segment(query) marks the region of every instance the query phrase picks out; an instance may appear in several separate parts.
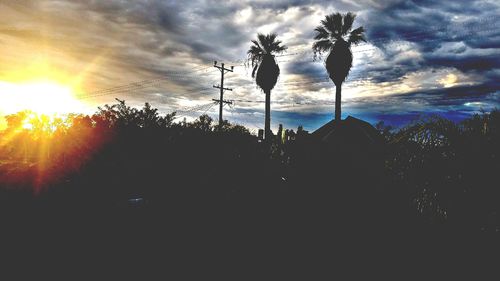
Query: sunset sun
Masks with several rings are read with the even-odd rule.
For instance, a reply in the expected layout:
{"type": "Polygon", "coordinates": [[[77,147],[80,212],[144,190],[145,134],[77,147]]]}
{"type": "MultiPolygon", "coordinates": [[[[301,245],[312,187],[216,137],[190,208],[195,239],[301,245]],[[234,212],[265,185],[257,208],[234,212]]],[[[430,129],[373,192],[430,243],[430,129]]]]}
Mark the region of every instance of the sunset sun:
{"type": "Polygon", "coordinates": [[[13,112],[23,110],[29,110],[35,113],[40,114],[52,115],[69,113],[74,112],[81,112],[83,108],[83,104],[76,98],[74,89],[70,86],[53,80],[40,79],[31,81],[18,83],[6,82],[0,82],[0,95],[2,102],[2,106],[1,110],[5,112],[13,112]]]}

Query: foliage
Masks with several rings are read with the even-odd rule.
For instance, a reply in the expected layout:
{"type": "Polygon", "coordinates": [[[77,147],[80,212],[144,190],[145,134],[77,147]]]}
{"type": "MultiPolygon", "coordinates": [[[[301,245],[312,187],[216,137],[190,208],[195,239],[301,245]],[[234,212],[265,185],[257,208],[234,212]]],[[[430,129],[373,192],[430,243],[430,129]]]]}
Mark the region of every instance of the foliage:
{"type": "Polygon", "coordinates": [[[386,160],[386,167],[395,183],[400,188],[406,188],[416,209],[431,222],[445,221],[467,223],[479,228],[489,214],[499,212],[499,199],[500,191],[494,186],[498,180],[494,172],[500,169],[498,144],[500,140],[498,128],[500,124],[499,111],[496,110],[490,113],[476,114],[458,124],[436,116],[421,119],[393,133],[384,128],[381,132],[388,141],[386,160]]]}
{"type": "Polygon", "coordinates": [[[176,113],[166,114],[164,117],[160,116],[156,108],[152,108],[149,103],[145,103],[144,107],[140,110],[126,105],[125,101],[117,99],[118,103],[111,105],[106,104],[104,107],[98,107],[98,112],[91,117],[97,123],[105,124],[105,126],[112,127],[125,127],[130,126],[144,128],[167,128],[171,126],[175,117],[176,113]]]}
{"type": "MultiPolygon", "coordinates": [[[[275,137],[270,146],[264,145],[243,126],[229,123],[226,119],[221,125],[214,125],[211,116],[203,115],[192,122],[184,124],[173,122],[175,114],[161,115],[147,103],[142,109],[131,108],[120,100],[117,104],[104,106],[91,116],[73,114],[63,118],[34,117],[30,112],[21,112],[6,117],[9,126],[1,134],[0,185],[5,189],[35,189],[36,193],[44,193],[46,188],[65,190],[58,198],[73,190],[79,194],[102,194],[102,200],[116,200],[137,194],[155,198],[184,198],[177,203],[200,205],[208,197],[222,204],[223,200],[253,202],[279,196],[291,196],[306,208],[305,198],[315,195],[320,200],[333,196],[328,192],[341,190],[343,185],[315,186],[313,178],[322,175],[329,179],[333,174],[337,183],[343,178],[355,182],[362,182],[370,177],[350,176],[349,163],[339,163],[343,175],[335,174],[336,170],[324,147],[313,142],[310,135],[300,126],[297,131],[281,129],[281,137],[275,137]],[[221,183],[218,178],[223,170],[225,180],[221,183]],[[26,126],[26,120],[32,120],[33,124],[26,126]]],[[[410,209],[428,226],[462,227],[487,231],[498,231],[500,224],[494,215],[500,213],[500,191],[497,187],[500,151],[500,112],[496,110],[489,113],[476,114],[460,123],[455,123],[437,116],[422,118],[400,129],[393,128],[382,123],[375,125],[384,139],[383,156],[384,168],[379,173],[380,183],[370,181],[370,187],[382,191],[377,195],[370,195],[374,203],[362,201],[363,194],[337,193],[336,196],[343,199],[336,203],[347,208],[346,203],[363,202],[355,206],[371,213],[379,206],[392,206],[392,214],[407,214],[410,209]]],[[[353,152],[347,151],[346,159],[352,159],[353,152]]],[[[412,217],[404,217],[410,223],[412,217]]]]}
{"type": "Polygon", "coordinates": [[[277,35],[273,33],[273,34],[264,35],[259,33],[257,36],[257,40],[252,40],[253,44],[248,51],[248,61],[250,62],[253,69],[252,74],[254,78],[258,68],[265,58],[270,56],[284,52],[288,48],[282,44],[281,46],[282,42],[276,39],[277,35]]]}
{"type": "MultiPolygon", "coordinates": [[[[12,170],[0,177],[0,185],[23,185],[27,187],[33,187],[37,193],[45,186],[49,186],[67,176],[80,171],[95,158],[97,153],[102,153],[110,146],[123,146],[134,143],[141,146],[148,145],[143,143],[148,138],[176,137],[181,131],[192,130],[202,133],[212,133],[216,127],[212,124],[212,118],[207,115],[202,115],[192,123],[183,125],[174,123],[176,112],[161,116],[157,109],[146,103],[143,108],[139,109],[128,106],[122,99],[118,103],[99,107],[97,112],[91,116],[87,116],[76,114],[70,114],[64,117],[51,117],[44,115],[37,115],[28,111],[23,111],[5,117],[7,121],[7,128],[0,135],[2,139],[0,145],[1,161],[6,161],[14,164],[12,170]],[[33,175],[27,176],[26,172],[33,175]]],[[[226,121],[220,133],[241,136],[250,136],[250,132],[242,126],[231,124],[226,121]]],[[[127,153],[131,153],[137,148],[129,147],[127,153]]]]}
{"type": "Polygon", "coordinates": [[[314,38],[313,49],[315,56],[320,55],[325,52],[330,52],[334,47],[336,43],[346,42],[349,48],[352,44],[358,45],[361,41],[366,42],[364,35],[364,28],[360,27],[352,30],[352,26],[356,17],[355,14],[349,12],[345,14],[336,13],[328,15],[321,21],[321,25],[317,26],[315,29],[316,34],[314,38]]]}
{"type": "Polygon", "coordinates": [[[197,129],[203,132],[211,132],[213,129],[213,124],[212,126],[213,120],[209,115],[203,114],[191,124],[190,123],[190,127],[197,129]]]}

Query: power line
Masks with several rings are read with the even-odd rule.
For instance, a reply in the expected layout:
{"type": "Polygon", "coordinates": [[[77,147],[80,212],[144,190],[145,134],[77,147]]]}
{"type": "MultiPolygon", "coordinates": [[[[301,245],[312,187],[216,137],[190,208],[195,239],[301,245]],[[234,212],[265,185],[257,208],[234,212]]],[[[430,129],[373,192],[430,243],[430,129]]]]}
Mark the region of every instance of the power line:
{"type": "Polygon", "coordinates": [[[200,111],[207,111],[211,108],[217,104],[218,103],[212,102],[208,102],[210,103],[205,103],[203,104],[190,107],[187,107],[180,110],[174,110],[174,112],[179,116],[175,118],[179,118],[181,116],[183,116],[193,112],[200,111]]]}
{"type": "MultiPolygon", "coordinates": [[[[173,79],[175,77],[180,80],[189,78],[188,74],[209,69],[211,66],[206,67],[202,66],[191,71],[183,72],[168,72],[169,76],[160,78],[140,81],[114,87],[93,92],[82,96],[81,99],[121,93],[131,93],[146,87],[159,86],[161,81],[173,79]]],[[[265,103],[265,100],[252,100],[236,99],[229,101],[223,100],[223,90],[233,90],[223,86],[224,72],[233,71],[225,68],[223,63],[221,67],[216,66],[222,73],[220,86],[212,86],[221,90],[221,94],[220,99],[209,103],[186,108],[175,112],[186,114],[198,111],[203,111],[205,113],[218,103],[220,105],[219,112],[219,122],[222,123],[222,108],[224,104],[231,104],[232,102],[251,103],[265,103]]],[[[307,86],[317,85],[329,82],[329,77],[325,76],[321,78],[305,79],[281,82],[280,85],[301,87],[306,81],[307,86]]],[[[271,101],[271,103],[284,105],[301,106],[328,105],[335,103],[321,101],[313,102],[309,102],[271,101]]],[[[379,39],[369,42],[372,43],[391,42],[392,46],[411,45],[411,42],[407,42],[395,41],[395,39],[379,39]]],[[[354,75],[346,82],[352,85],[352,83],[362,83],[367,80],[359,76],[354,75]]],[[[455,40],[460,39],[456,36],[462,36],[471,34],[474,30],[472,27],[460,33],[454,33],[455,37],[450,39],[455,40]]],[[[404,40],[413,39],[417,39],[423,36],[427,36],[427,34],[414,32],[412,36],[401,36],[404,40]]],[[[294,56],[307,53],[312,53],[312,50],[305,51],[281,55],[276,56],[279,57],[294,56]]],[[[489,32],[487,31],[497,30],[491,27],[476,31],[474,34],[479,38],[478,33],[489,32]]],[[[358,50],[354,50],[353,53],[371,51],[380,49],[375,47],[358,50]]],[[[444,40],[441,38],[427,39],[427,43],[437,40],[444,40]]],[[[201,92],[212,88],[202,88],[201,92]]],[[[301,61],[292,59],[287,61],[301,61]]],[[[244,61],[240,59],[237,63],[244,61]]]]}
{"type": "MultiPolygon", "coordinates": [[[[85,99],[103,96],[117,93],[130,92],[147,87],[159,86],[162,81],[171,79],[176,76],[180,80],[188,78],[187,74],[205,70],[211,67],[202,66],[197,69],[185,72],[176,72],[170,71],[168,77],[163,77],[156,79],[144,80],[101,90],[96,91],[83,95],[78,96],[79,99],[85,99]]],[[[392,46],[410,45],[410,42],[395,41],[392,37],[391,39],[379,39],[371,40],[370,43],[377,42],[391,42],[392,46]]],[[[414,34],[410,36],[401,36],[401,38],[407,38],[405,39],[415,38],[427,35],[422,33],[425,31],[417,31],[410,33],[403,33],[403,35],[408,34],[414,34]]],[[[312,50],[308,50],[304,51],[287,54],[279,55],[277,57],[293,56],[303,54],[312,53],[312,50]]],[[[466,35],[481,27],[476,25],[471,27],[467,26],[467,29],[464,28],[465,32],[462,33],[461,36],[466,35]]],[[[376,47],[359,50],[354,50],[353,53],[370,51],[380,49],[376,47]]],[[[478,30],[478,32],[485,32],[497,29],[490,25],[489,28],[478,30]]],[[[451,32],[450,27],[442,28],[440,27],[433,30],[449,30],[446,32],[451,32]]],[[[438,40],[442,40],[442,38],[428,39],[426,42],[438,40]]],[[[301,61],[301,60],[293,60],[281,61],[279,62],[301,61]]],[[[241,59],[237,63],[243,62],[247,60],[241,59]]],[[[325,82],[317,82],[320,83],[324,83],[328,80],[325,79],[325,82]]],[[[474,35],[478,35],[477,31],[474,35]]],[[[488,18],[483,21],[489,20],[488,18]]]]}
{"type": "Polygon", "coordinates": [[[77,96],[76,98],[81,99],[85,99],[103,96],[118,93],[129,92],[135,90],[141,89],[146,87],[159,86],[161,82],[166,80],[170,80],[177,75],[183,78],[185,78],[187,74],[190,74],[208,69],[211,67],[204,67],[196,69],[191,71],[183,72],[176,72],[176,74],[172,74],[168,76],[158,78],[139,81],[134,82],[109,88],[99,90],[85,94],[77,96]]]}
{"type": "Polygon", "coordinates": [[[248,123],[249,123],[255,127],[255,128],[259,129],[261,127],[258,125],[254,122],[249,120],[249,118],[245,118],[247,117],[242,113],[241,113],[237,111],[233,109],[235,108],[230,107],[230,110],[229,110],[232,115],[237,114],[243,117],[242,119],[248,123]]]}
{"type": "Polygon", "coordinates": [[[216,105],[217,105],[217,103],[213,103],[212,105],[205,110],[202,114],[203,116],[205,114],[212,108],[216,105]]]}
{"type": "MultiPolygon", "coordinates": [[[[422,34],[417,36],[409,36],[405,37],[403,36],[399,36],[399,40],[393,38],[383,39],[377,39],[369,40],[369,42],[358,45],[359,46],[369,45],[373,45],[373,43],[389,43],[393,46],[407,46],[412,44],[412,42],[408,42],[409,39],[416,39],[423,38],[428,36],[428,34],[422,34]],[[402,41],[402,39],[405,40],[407,41],[402,41]]],[[[498,28],[490,25],[486,28],[479,28],[467,30],[460,33],[455,33],[453,38],[447,38],[450,39],[457,40],[462,39],[470,35],[474,35],[476,37],[486,37],[486,35],[479,36],[479,34],[498,30],[498,28]]],[[[305,50],[296,52],[282,55],[278,55],[281,57],[303,55],[308,53],[312,55],[313,51],[310,48],[305,50]]],[[[353,50],[352,53],[359,53],[366,52],[380,49],[376,47],[370,47],[359,50],[353,50]]],[[[425,42],[441,41],[445,38],[439,37],[436,38],[426,39],[425,42]]],[[[283,62],[293,61],[292,60],[288,60],[286,61],[280,61],[283,62]]]]}
{"type": "MultiPolygon", "coordinates": [[[[362,43],[357,46],[372,45],[375,43],[382,43],[386,42],[391,44],[392,46],[397,45],[410,45],[412,42],[405,42],[410,39],[416,39],[423,38],[428,36],[430,29],[425,31],[413,32],[414,35],[406,36],[403,35],[407,34],[413,34],[411,33],[401,33],[402,35],[395,37],[389,38],[371,39],[366,43],[362,43]]],[[[462,31],[458,32],[456,30],[452,30],[448,27],[444,28],[439,28],[436,30],[443,30],[447,29],[446,34],[453,35],[454,37],[449,39],[457,40],[469,35],[475,35],[475,37],[479,37],[478,34],[492,31],[496,31],[499,29],[495,26],[499,23],[495,21],[491,24],[486,25],[482,26],[476,26],[464,28],[462,31]]],[[[284,57],[301,55],[309,53],[311,54],[314,52],[308,48],[306,50],[298,51],[291,53],[279,55],[275,57],[284,57]]],[[[359,50],[354,50],[353,53],[358,53],[370,51],[375,50],[380,48],[372,47],[359,50]]],[[[429,42],[443,40],[443,37],[437,38],[427,39],[424,41],[429,42]]]]}
{"type": "MultiPolygon", "coordinates": [[[[365,43],[361,43],[357,46],[369,45],[374,43],[393,42],[397,42],[402,40],[400,39],[407,39],[427,37],[430,32],[447,30],[446,31],[447,34],[454,32],[456,34],[458,30],[452,30],[453,24],[444,27],[438,26],[427,28],[425,30],[421,30],[412,32],[406,32],[400,33],[396,36],[391,36],[391,38],[385,38],[371,39],[365,43]]],[[[498,20],[494,17],[488,17],[479,21],[481,22],[491,20],[491,23],[489,22],[481,24],[471,25],[461,23],[459,29],[466,30],[461,32],[461,34],[467,33],[468,35],[472,32],[481,31],[479,32],[485,31],[498,30],[494,25],[498,25],[498,20]]],[[[313,52],[307,47],[299,47],[292,53],[278,55],[275,57],[283,57],[303,54],[306,52],[313,52]],[[305,52],[304,49],[308,49],[305,52]]],[[[293,47],[289,49],[289,51],[294,48],[293,47]]],[[[454,24],[458,26],[459,24],[454,24]]]]}

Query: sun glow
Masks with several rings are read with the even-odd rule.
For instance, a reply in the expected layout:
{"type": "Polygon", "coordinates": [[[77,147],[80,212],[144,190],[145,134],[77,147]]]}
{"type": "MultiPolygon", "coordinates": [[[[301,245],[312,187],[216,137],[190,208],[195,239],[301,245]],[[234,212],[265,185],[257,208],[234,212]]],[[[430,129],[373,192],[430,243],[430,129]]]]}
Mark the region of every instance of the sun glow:
{"type": "Polygon", "coordinates": [[[447,74],[446,77],[443,78],[438,80],[438,82],[446,88],[452,87],[452,86],[456,85],[458,81],[458,77],[455,74],[451,73],[449,74],[447,74]]]}
{"type": "Polygon", "coordinates": [[[72,126],[72,122],[71,118],[67,115],[61,114],[53,114],[49,115],[43,114],[38,114],[33,112],[29,112],[24,119],[21,126],[23,130],[35,131],[39,134],[50,134],[54,133],[57,129],[66,129],[72,126]]]}
{"type": "Polygon", "coordinates": [[[84,104],[75,98],[74,90],[69,86],[50,80],[36,80],[22,83],[0,82],[0,96],[1,106],[0,110],[7,113],[12,113],[24,110],[28,110],[38,114],[53,115],[58,114],[71,113],[73,112],[78,113],[84,110],[84,104]]]}

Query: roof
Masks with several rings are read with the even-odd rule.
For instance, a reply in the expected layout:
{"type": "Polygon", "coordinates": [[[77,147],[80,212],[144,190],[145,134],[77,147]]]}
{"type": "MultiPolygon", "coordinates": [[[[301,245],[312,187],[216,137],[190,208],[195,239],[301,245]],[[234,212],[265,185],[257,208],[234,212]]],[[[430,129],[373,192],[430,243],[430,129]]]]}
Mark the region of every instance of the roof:
{"type": "Polygon", "coordinates": [[[319,139],[324,142],[344,143],[355,144],[376,144],[380,143],[382,139],[378,131],[369,123],[351,116],[348,116],[345,120],[341,120],[340,122],[333,120],[327,123],[312,133],[312,137],[319,139]]]}

